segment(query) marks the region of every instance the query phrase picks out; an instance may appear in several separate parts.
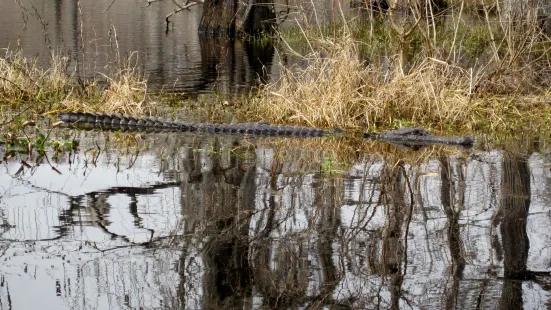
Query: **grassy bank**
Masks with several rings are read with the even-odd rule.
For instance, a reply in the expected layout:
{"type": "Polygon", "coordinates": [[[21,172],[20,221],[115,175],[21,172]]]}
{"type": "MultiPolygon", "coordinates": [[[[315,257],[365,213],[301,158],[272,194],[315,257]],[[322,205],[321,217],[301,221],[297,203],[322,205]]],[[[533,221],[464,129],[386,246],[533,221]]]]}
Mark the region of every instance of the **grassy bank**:
{"type": "MultiPolygon", "coordinates": [[[[542,29],[530,24],[516,24],[502,16],[497,9],[483,6],[479,15],[466,14],[466,2],[458,2],[455,6],[437,14],[424,15],[412,8],[408,11],[397,11],[360,20],[344,20],[338,24],[322,26],[305,23],[284,31],[275,39],[282,52],[294,58],[296,65],[281,64],[281,79],[263,86],[249,97],[226,101],[220,97],[212,96],[211,102],[201,102],[185,106],[204,110],[203,115],[212,115],[210,121],[227,121],[221,115],[229,111],[235,113],[241,121],[264,120],[280,124],[296,124],[327,128],[334,127],[363,131],[410,126],[419,126],[450,133],[489,133],[548,130],[551,117],[551,74],[549,52],[551,44],[542,29]]],[[[159,102],[173,102],[174,95],[150,94],[144,75],[136,70],[135,62],[118,60],[95,79],[82,81],[68,57],[52,54],[45,69],[38,66],[36,60],[23,57],[21,52],[7,51],[0,59],[0,97],[3,109],[0,115],[4,141],[12,141],[13,137],[25,137],[16,141],[22,147],[34,143],[45,143],[49,128],[32,128],[32,122],[62,110],[93,112],[98,111],[137,115],[149,114],[158,115],[159,102]]],[[[181,110],[182,106],[163,108],[181,110]]]]}
{"type": "Polygon", "coordinates": [[[415,18],[415,11],[399,16],[398,12],[391,12],[382,19],[372,19],[366,22],[346,21],[336,25],[323,27],[306,25],[283,32],[281,46],[301,60],[301,65],[293,67],[281,66],[282,74],[280,80],[264,86],[243,113],[249,117],[256,117],[273,122],[303,124],[314,126],[355,128],[360,130],[412,126],[422,126],[443,131],[490,132],[548,129],[551,113],[550,80],[551,74],[549,52],[551,45],[547,35],[536,25],[516,23],[499,14],[466,15],[464,6],[458,5],[439,15],[415,18]]]}
{"type": "Polygon", "coordinates": [[[38,59],[25,58],[22,51],[8,51],[0,59],[0,145],[5,148],[3,154],[5,160],[20,153],[27,154],[43,154],[45,150],[52,149],[56,152],[68,151],[75,146],[71,140],[63,141],[53,139],[50,133],[58,111],[78,111],[89,112],[100,111],[125,114],[141,115],[150,112],[156,104],[147,91],[147,85],[145,77],[137,71],[130,61],[108,69],[106,74],[102,74],[101,78],[84,80],[78,77],[75,70],[70,68],[69,58],[63,55],[51,54],[47,68],[38,65],[38,59]]]}
{"type": "Polygon", "coordinates": [[[28,108],[37,113],[43,113],[51,110],[100,111],[121,113],[142,114],[152,107],[147,94],[147,86],[145,77],[137,71],[130,61],[111,69],[99,79],[91,80],[84,80],[78,77],[75,70],[69,69],[69,60],[66,56],[54,54],[50,55],[48,68],[43,68],[37,65],[38,59],[31,59],[23,56],[22,52],[6,51],[4,57],[0,57],[0,100],[2,104],[17,109],[28,108]]]}

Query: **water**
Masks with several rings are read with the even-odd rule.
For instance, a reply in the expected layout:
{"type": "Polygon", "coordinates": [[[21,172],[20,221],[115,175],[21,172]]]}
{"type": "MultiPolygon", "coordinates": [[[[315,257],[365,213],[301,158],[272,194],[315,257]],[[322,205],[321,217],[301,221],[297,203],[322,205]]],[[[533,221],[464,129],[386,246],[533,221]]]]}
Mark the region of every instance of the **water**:
{"type": "Polygon", "coordinates": [[[493,308],[511,304],[511,309],[542,307],[550,302],[547,281],[550,267],[550,172],[551,158],[543,147],[524,154],[493,150],[458,151],[448,147],[441,156],[425,158],[422,153],[383,147],[396,155],[385,157],[378,155],[381,145],[372,142],[371,151],[348,158],[348,165],[340,165],[334,146],[345,142],[344,138],[270,139],[253,138],[246,140],[236,136],[159,133],[137,134],[87,132],[59,129],[55,134],[81,140],[79,151],[39,161],[25,158],[31,167],[16,175],[22,163],[14,159],[3,163],[0,178],[2,221],[0,245],[2,256],[0,300],[1,308],[110,309],[128,308],[242,309],[305,308],[449,308],[460,309],[493,308]],[[328,158],[334,158],[333,166],[328,167],[328,158]],[[305,143],[309,149],[297,148],[305,143]]]}
{"type": "Polygon", "coordinates": [[[84,78],[102,78],[95,73],[108,73],[106,66],[116,68],[129,59],[148,77],[149,87],[156,89],[163,89],[193,96],[197,94],[217,92],[227,93],[247,90],[266,79],[278,62],[272,46],[256,46],[247,42],[202,39],[196,34],[203,6],[197,5],[172,17],[170,27],[166,30],[165,17],[175,9],[171,1],[152,3],[148,8],[146,1],[133,2],[119,1],[106,0],[90,1],[58,1],[31,2],[22,0],[20,5],[13,1],[0,1],[0,28],[4,30],[0,40],[0,47],[16,49],[19,44],[26,55],[30,57],[38,56],[42,65],[47,66],[48,57],[52,52],[70,56],[72,60],[69,70],[84,78]]]}
{"type": "MultiPolygon", "coordinates": [[[[55,156],[20,155],[0,162],[0,309],[274,309],[278,308],[301,309],[538,309],[550,306],[551,220],[549,187],[551,183],[549,146],[526,139],[495,147],[480,138],[474,149],[428,148],[415,152],[375,142],[341,138],[260,138],[201,134],[84,132],[60,128],[52,130],[52,138],[80,141],[79,150],[55,156]]],[[[254,86],[259,76],[274,78],[277,56],[272,47],[255,48],[246,43],[200,39],[196,34],[200,5],[173,17],[174,27],[165,33],[164,16],[173,9],[167,0],[146,9],[117,0],[105,14],[109,1],[82,2],[80,11],[75,1],[44,1],[34,5],[47,24],[48,36],[53,49],[67,49],[75,60],[88,59],[86,70],[72,64],[84,76],[136,50],[140,66],[148,75],[151,88],[168,88],[193,95],[215,91],[238,92],[254,86]],[[119,47],[109,43],[109,29],[116,29],[119,47]],[[83,36],[76,31],[84,21],[83,36]]],[[[18,35],[25,53],[42,56],[50,52],[42,27],[28,12],[27,30],[17,3],[3,0],[0,5],[1,46],[16,45],[18,35]]]]}
{"type": "MultiPolygon", "coordinates": [[[[197,32],[202,12],[202,5],[197,5],[172,16],[168,28],[164,18],[176,8],[172,1],[148,2],[144,0],[136,1],[121,0],[73,1],[54,0],[44,1],[14,0],[0,2],[0,27],[3,31],[0,37],[0,48],[16,49],[20,47],[27,57],[37,57],[42,67],[48,67],[48,57],[53,53],[69,55],[71,60],[69,71],[82,78],[103,79],[102,73],[110,75],[108,68],[117,69],[124,63],[135,65],[148,79],[148,86],[152,89],[161,89],[194,98],[199,94],[245,92],[265,81],[279,79],[279,62],[293,63],[297,60],[291,55],[286,55],[282,61],[279,57],[283,50],[277,53],[274,46],[266,42],[256,43],[252,41],[201,38],[197,32]]],[[[344,15],[350,16],[361,11],[351,8],[350,0],[338,1],[296,1],[290,2],[278,0],[277,15],[282,27],[293,25],[304,18],[322,23],[333,19],[341,20],[341,15],[337,9],[340,5],[344,15]],[[300,6],[304,11],[300,14],[293,10],[287,10],[287,4],[294,8],[300,6]]]]}

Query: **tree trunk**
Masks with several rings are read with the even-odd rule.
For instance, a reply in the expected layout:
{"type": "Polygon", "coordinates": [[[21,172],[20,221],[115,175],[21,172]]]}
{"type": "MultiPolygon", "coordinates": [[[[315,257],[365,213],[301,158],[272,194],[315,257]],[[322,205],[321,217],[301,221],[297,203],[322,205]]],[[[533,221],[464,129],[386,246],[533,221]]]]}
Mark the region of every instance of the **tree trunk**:
{"type": "Polygon", "coordinates": [[[237,17],[237,30],[242,33],[250,35],[258,34],[263,32],[270,33],[275,25],[276,18],[273,6],[273,0],[248,0],[247,3],[241,1],[238,8],[237,17]]]}
{"type": "Polygon", "coordinates": [[[275,23],[275,13],[273,9],[273,0],[248,0],[244,1],[230,0],[205,0],[203,14],[200,22],[199,31],[201,34],[215,36],[228,36],[233,37],[237,34],[249,35],[253,35],[264,32],[271,32],[275,23]]]}
{"type": "Polygon", "coordinates": [[[199,28],[199,33],[209,36],[235,36],[235,15],[237,8],[237,0],[205,0],[204,5],[203,12],[199,28]]]}

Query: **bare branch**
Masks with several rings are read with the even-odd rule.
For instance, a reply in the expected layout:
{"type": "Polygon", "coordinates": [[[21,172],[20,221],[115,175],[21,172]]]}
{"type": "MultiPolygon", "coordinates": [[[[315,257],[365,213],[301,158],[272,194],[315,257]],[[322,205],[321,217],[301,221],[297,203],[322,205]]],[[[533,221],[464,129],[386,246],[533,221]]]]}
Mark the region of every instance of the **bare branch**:
{"type": "Polygon", "coordinates": [[[112,0],[112,1],[109,5],[104,11],[103,13],[105,14],[115,2],[117,0],[112,0]]]}
{"type": "MultiPolygon", "coordinates": [[[[189,3],[189,1],[184,5],[183,6],[179,5],[178,4],[179,8],[168,14],[165,18],[167,24],[167,28],[170,22],[169,18],[175,14],[178,13],[183,10],[188,9],[193,6],[198,4],[198,2],[193,2],[189,3]]],[[[174,0],[172,1],[175,2],[174,0]]]]}

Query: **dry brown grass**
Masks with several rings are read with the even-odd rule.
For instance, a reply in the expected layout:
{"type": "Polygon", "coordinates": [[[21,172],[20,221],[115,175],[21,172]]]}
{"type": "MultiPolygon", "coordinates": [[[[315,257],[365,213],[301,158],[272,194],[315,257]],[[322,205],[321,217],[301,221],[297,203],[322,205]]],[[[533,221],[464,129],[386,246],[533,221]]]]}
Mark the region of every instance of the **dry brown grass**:
{"type": "Polygon", "coordinates": [[[0,59],[0,93],[2,93],[4,99],[11,99],[15,100],[28,97],[38,98],[47,97],[66,92],[67,80],[66,69],[68,61],[66,57],[53,55],[51,59],[51,66],[47,69],[40,69],[37,65],[37,60],[25,58],[21,52],[6,51],[4,57],[0,59]]]}
{"type": "Polygon", "coordinates": [[[303,69],[289,68],[282,68],[284,73],[280,81],[266,86],[262,91],[262,95],[254,102],[254,113],[259,113],[262,118],[278,123],[299,123],[322,127],[370,128],[382,125],[391,125],[406,121],[413,124],[441,123],[452,124],[461,124],[473,111],[467,108],[477,108],[477,104],[470,100],[468,93],[470,83],[468,73],[459,68],[431,59],[426,59],[407,75],[402,75],[395,72],[387,72],[386,81],[380,68],[373,65],[365,66],[359,58],[355,43],[350,36],[333,41],[328,39],[316,42],[318,46],[322,47],[324,56],[319,52],[307,56],[308,64],[303,69]]]}
{"type": "Polygon", "coordinates": [[[535,129],[547,126],[551,109],[548,83],[551,72],[545,64],[549,61],[545,38],[538,29],[529,27],[515,33],[507,29],[489,28],[495,41],[487,47],[488,53],[483,63],[479,63],[474,67],[462,67],[459,60],[452,56],[461,45],[463,39],[454,31],[453,43],[437,41],[432,32],[438,29],[424,26],[423,21],[414,29],[422,39],[423,48],[413,56],[413,60],[403,61],[408,52],[403,46],[409,44],[412,32],[404,30],[395,34],[393,39],[402,42],[385,63],[375,62],[368,64],[362,62],[358,50],[359,42],[351,35],[346,23],[338,36],[325,36],[319,32],[311,33],[306,29],[304,38],[312,48],[310,53],[304,57],[306,66],[290,68],[281,66],[281,79],[262,88],[258,97],[253,100],[252,109],[248,106],[246,112],[275,123],[292,123],[320,127],[333,127],[356,128],[363,130],[384,127],[422,126],[444,131],[535,129]]]}
{"type": "Polygon", "coordinates": [[[60,109],[78,111],[99,111],[123,113],[138,115],[147,113],[153,104],[147,96],[147,89],[146,78],[128,61],[122,64],[120,68],[108,68],[112,73],[104,76],[106,82],[102,85],[96,80],[83,81],[75,77],[73,73],[69,71],[69,58],[58,54],[52,54],[49,60],[49,66],[45,69],[40,67],[37,60],[24,57],[22,51],[6,51],[5,56],[0,58],[0,93],[3,101],[14,106],[25,104],[34,104],[39,110],[52,109],[60,109]]]}
{"type": "Polygon", "coordinates": [[[116,113],[136,115],[148,114],[155,104],[148,96],[147,89],[147,80],[133,67],[126,67],[118,70],[111,76],[104,75],[106,82],[106,86],[100,87],[95,83],[89,86],[88,93],[95,97],[93,100],[83,100],[79,97],[70,98],[62,102],[62,107],[66,109],[90,112],[101,111],[111,113],[116,113]]]}
{"type": "Polygon", "coordinates": [[[147,80],[134,69],[136,68],[125,68],[116,73],[113,77],[106,77],[108,81],[108,86],[104,92],[104,105],[108,111],[116,111],[124,113],[141,115],[148,107],[146,106],[147,92],[147,80]]]}
{"type": "Polygon", "coordinates": [[[280,122],[304,123],[313,126],[323,126],[327,127],[340,126],[354,126],[353,119],[362,115],[361,105],[355,104],[367,81],[375,74],[364,68],[357,55],[354,45],[346,46],[348,42],[343,40],[338,42],[325,41],[327,54],[324,58],[321,53],[313,53],[307,57],[308,63],[305,68],[295,71],[283,67],[282,79],[276,84],[267,85],[263,90],[263,96],[256,102],[257,112],[264,111],[274,116],[273,120],[280,122]]]}

